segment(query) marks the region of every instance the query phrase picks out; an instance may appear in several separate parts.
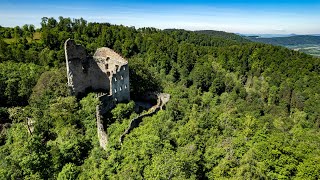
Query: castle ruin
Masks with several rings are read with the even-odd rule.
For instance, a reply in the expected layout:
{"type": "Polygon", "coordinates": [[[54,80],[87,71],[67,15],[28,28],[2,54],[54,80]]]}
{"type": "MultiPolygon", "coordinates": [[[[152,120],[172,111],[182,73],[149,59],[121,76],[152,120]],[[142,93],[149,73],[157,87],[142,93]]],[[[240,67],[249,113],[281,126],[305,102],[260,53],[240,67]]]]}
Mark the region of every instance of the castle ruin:
{"type": "MultiPolygon", "coordinates": [[[[97,97],[102,104],[96,106],[96,113],[97,133],[99,141],[101,147],[106,150],[108,142],[108,135],[103,125],[103,116],[119,102],[125,102],[130,100],[130,94],[129,73],[128,62],[113,50],[106,47],[98,48],[92,57],[86,53],[86,49],[81,45],[76,44],[74,40],[68,39],[64,45],[66,61],[68,85],[72,94],[79,97],[84,95],[88,92],[98,92],[97,97]]],[[[170,99],[170,95],[163,93],[152,93],[143,95],[145,99],[149,100],[152,99],[157,99],[157,104],[153,106],[146,112],[137,116],[137,117],[131,120],[129,126],[120,138],[120,143],[122,144],[123,139],[130,131],[136,127],[138,127],[143,117],[152,115],[161,109],[170,99]]]]}
{"type": "Polygon", "coordinates": [[[128,62],[122,57],[111,49],[106,47],[98,48],[93,56],[88,56],[85,48],[81,45],[76,44],[74,40],[68,39],[64,45],[66,60],[67,71],[68,85],[73,95],[78,96],[84,95],[87,91],[93,91],[103,93],[106,97],[103,98],[115,103],[129,101],[130,99],[130,94],[129,73],[128,62]]]}

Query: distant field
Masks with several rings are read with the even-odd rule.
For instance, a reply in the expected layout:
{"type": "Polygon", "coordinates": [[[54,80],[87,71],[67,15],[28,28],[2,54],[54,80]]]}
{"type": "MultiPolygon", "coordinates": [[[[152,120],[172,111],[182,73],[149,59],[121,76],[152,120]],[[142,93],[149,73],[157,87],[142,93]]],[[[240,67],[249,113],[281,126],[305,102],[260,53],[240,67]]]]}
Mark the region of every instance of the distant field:
{"type": "MultiPolygon", "coordinates": [[[[37,40],[36,41],[40,40],[41,36],[41,33],[39,32],[35,32],[34,35],[33,40],[37,40]]],[[[13,43],[17,40],[14,38],[5,38],[4,41],[9,44],[13,43]]],[[[31,38],[27,37],[29,38],[27,38],[28,42],[31,42],[31,38]]]]}
{"type": "Polygon", "coordinates": [[[259,42],[269,44],[281,46],[284,46],[290,49],[291,49],[315,56],[320,57],[320,36],[314,35],[293,35],[295,36],[284,37],[280,37],[262,38],[258,36],[251,36],[245,37],[248,39],[255,42],[259,42]]]}
{"type": "Polygon", "coordinates": [[[304,45],[299,45],[285,46],[288,48],[298,51],[304,52],[304,53],[319,57],[320,57],[320,45],[310,44],[302,44],[304,45]]]}

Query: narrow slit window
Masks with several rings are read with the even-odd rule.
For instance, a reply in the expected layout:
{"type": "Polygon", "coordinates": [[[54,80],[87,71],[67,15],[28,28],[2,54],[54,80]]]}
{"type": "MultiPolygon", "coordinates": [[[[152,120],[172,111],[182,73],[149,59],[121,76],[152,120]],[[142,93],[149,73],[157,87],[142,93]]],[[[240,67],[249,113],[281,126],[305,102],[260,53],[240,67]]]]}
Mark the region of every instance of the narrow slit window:
{"type": "Polygon", "coordinates": [[[122,91],[122,87],[120,86],[119,90],[122,91]]]}
{"type": "Polygon", "coordinates": [[[114,89],[114,93],[117,93],[117,89],[114,89]]]}

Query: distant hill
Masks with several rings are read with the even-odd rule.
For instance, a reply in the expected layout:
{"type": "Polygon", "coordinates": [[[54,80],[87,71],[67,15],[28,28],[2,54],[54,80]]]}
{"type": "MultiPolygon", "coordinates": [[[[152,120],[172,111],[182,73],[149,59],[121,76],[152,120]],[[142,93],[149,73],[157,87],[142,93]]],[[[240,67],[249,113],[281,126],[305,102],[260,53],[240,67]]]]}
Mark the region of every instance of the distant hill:
{"type": "Polygon", "coordinates": [[[246,38],[236,34],[232,33],[227,33],[229,32],[210,30],[206,30],[190,31],[182,29],[165,29],[164,32],[171,33],[175,32],[176,33],[180,34],[192,32],[192,34],[196,35],[199,38],[208,38],[208,36],[215,39],[217,41],[223,41],[228,40],[234,42],[243,43],[250,42],[250,40],[246,39],[246,38]]]}
{"type": "Polygon", "coordinates": [[[286,37],[297,36],[297,34],[292,34],[294,33],[290,34],[245,34],[235,33],[242,36],[248,36],[248,37],[252,36],[256,36],[262,38],[267,38],[282,37],[286,37]]]}
{"type": "Polygon", "coordinates": [[[217,37],[223,38],[231,40],[234,40],[240,42],[247,42],[249,41],[245,38],[239,35],[232,33],[230,33],[222,31],[206,30],[201,30],[197,31],[193,31],[199,34],[204,34],[217,37]]]}
{"type": "Polygon", "coordinates": [[[248,39],[255,42],[260,42],[268,44],[285,46],[294,45],[313,44],[320,44],[320,36],[306,35],[294,35],[296,36],[284,37],[280,37],[266,38],[262,38],[255,36],[251,36],[245,37],[248,39]]]}

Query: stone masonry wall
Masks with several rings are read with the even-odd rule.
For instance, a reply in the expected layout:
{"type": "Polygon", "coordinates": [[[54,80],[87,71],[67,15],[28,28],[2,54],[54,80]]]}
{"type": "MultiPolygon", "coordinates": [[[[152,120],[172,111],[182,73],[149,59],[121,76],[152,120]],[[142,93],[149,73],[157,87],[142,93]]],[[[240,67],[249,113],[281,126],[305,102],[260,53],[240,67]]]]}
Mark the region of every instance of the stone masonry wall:
{"type": "Polygon", "coordinates": [[[118,102],[122,102],[130,99],[130,92],[129,75],[129,71],[127,71],[128,67],[128,65],[124,65],[118,69],[116,74],[113,74],[111,81],[112,95],[115,101],[118,102]]]}
{"type": "Polygon", "coordinates": [[[65,44],[66,59],[67,69],[68,85],[71,90],[72,94],[77,96],[81,93],[85,93],[87,89],[91,89],[95,91],[108,92],[110,88],[110,82],[107,74],[102,71],[101,70],[98,65],[92,57],[87,57],[86,51],[85,51],[84,47],[75,44],[74,40],[67,40],[65,44]]]}
{"type": "Polygon", "coordinates": [[[112,101],[118,102],[129,101],[130,97],[129,71],[128,62],[118,54],[111,49],[104,47],[98,48],[94,55],[91,57],[88,56],[84,47],[76,44],[74,40],[68,39],[65,43],[65,48],[67,69],[68,81],[68,85],[71,90],[72,94],[77,96],[83,93],[86,93],[87,90],[92,90],[98,92],[108,93],[111,97],[112,101]]]}
{"type": "Polygon", "coordinates": [[[92,90],[98,92],[97,97],[102,104],[96,107],[97,130],[100,146],[105,150],[108,143],[108,137],[103,126],[103,115],[109,111],[115,106],[117,102],[124,102],[130,100],[130,95],[129,72],[128,62],[118,54],[111,49],[104,47],[98,48],[93,56],[88,56],[84,47],[75,43],[75,41],[68,39],[64,44],[66,61],[68,84],[72,94],[78,96],[85,93],[89,90],[92,90]]]}
{"type": "Polygon", "coordinates": [[[102,118],[103,120],[103,117],[101,113],[102,112],[101,108],[102,107],[98,105],[97,107],[96,105],[96,119],[97,127],[97,131],[100,147],[102,147],[105,151],[108,143],[108,136],[104,128],[102,118]]]}

